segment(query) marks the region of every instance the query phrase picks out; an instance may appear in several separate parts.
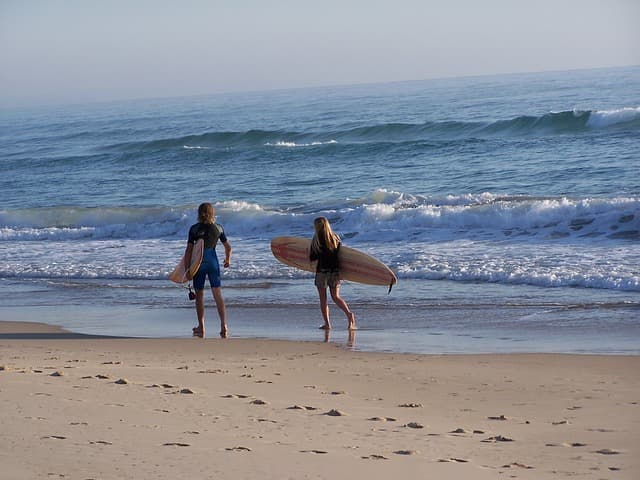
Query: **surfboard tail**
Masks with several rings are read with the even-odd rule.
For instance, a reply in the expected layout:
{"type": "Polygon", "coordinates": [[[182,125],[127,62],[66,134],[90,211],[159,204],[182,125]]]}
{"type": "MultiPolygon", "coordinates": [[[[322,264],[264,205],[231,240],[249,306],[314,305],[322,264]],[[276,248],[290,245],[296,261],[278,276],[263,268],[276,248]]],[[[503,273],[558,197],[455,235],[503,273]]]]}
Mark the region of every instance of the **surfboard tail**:
{"type": "Polygon", "coordinates": [[[389,284],[388,295],[390,294],[392,289],[395,284],[397,284],[397,277],[394,275],[390,283],[389,284]]]}

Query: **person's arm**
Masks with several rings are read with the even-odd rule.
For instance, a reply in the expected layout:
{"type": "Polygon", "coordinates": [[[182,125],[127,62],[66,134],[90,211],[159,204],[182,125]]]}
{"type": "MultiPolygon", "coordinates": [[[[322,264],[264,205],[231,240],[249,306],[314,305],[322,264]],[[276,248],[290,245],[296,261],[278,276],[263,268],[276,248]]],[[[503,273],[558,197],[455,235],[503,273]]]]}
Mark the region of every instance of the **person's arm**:
{"type": "Polygon", "coordinates": [[[187,278],[187,280],[191,280],[192,279],[189,275],[189,267],[191,264],[191,260],[193,249],[193,245],[191,242],[187,242],[187,247],[186,247],[184,256],[185,262],[185,270],[187,278]]]}
{"type": "Polygon", "coordinates": [[[317,260],[319,259],[319,252],[314,249],[313,247],[314,243],[312,238],[312,240],[309,249],[309,259],[312,263],[317,260]]]}
{"type": "Polygon", "coordinates": [[[230,243],[226,240],[223,244],[225,252],[224,267],[224,268],[228,268],[230,265],[231,256],[232,250],[230,243]]]}

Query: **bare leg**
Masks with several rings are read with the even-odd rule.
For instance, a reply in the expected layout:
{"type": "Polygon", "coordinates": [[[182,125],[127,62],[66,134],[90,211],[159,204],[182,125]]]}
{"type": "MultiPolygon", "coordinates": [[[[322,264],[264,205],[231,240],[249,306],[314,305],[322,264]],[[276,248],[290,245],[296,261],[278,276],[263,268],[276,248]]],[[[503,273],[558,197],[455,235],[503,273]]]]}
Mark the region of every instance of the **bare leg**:
{"type": "Polygon", "coordinates": [[[348,320],[348,330],[356,330],[355,316],[350,310],[346,302],[340,297],[339,290],[340,286],[338,285],[335,287],[330,287],[331,296],[334,302],[345,314],[348,320]]]}
{"type": "Polygon", "coordinates": [[[196,305],[196,310],[198,322],[198,327],[194,330],[194,334],[203,338],[204,338],[205,334],[205,326],[204,322],[205,318],[204,293],[204,290],[195,290],[196,297],[195,301],[196,305]]]}
{"type": "Polygon", "coordinates": [[[318,288],[318,292],[320,301],[320,309],[324,320],[324,324],[321,328],[326,330],[330,330],[331,328],[330,320],[329,315],[329,309],[326,290],[325,288],[318,288]]]}
{"type": "Polygon", "coordinates": [[[355,345],[355,330],[357,329],[350,329],[348,335],[348,342],[347,344],[349,348],[353,348],[355,345]]]}
{"type": "Polygon", "coordinates": [[[220,330],[220,334],[221,338],[226,338],[228,333],[226,321],[226,309],[224,299],[222,295],[221,287],[212,287],[212,292],[216,305],[221,325],[220,330]]]}

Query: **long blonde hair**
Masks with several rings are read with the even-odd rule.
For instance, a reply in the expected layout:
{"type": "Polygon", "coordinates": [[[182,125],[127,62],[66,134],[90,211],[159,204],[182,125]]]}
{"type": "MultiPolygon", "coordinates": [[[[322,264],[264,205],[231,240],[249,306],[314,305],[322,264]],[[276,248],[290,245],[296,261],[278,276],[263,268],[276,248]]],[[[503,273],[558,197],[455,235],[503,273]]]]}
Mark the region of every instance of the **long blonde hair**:
{"type": "Polygon", "coordinates": [[[205,224],[214,224],[215,210],[211,203],[203,203],[199,205],[198,212],[198,222],[205,224]]]}
{"type": "Polygon", "coordinates": [[[315,252],[320,252],[323,247],[327,248],[332,251],[336,250],[340,242],[339,236],[333,232],[329,222],[326,217],[317,217],[314,221],[315,234],[311,243],[311,249],[315,252]]]}

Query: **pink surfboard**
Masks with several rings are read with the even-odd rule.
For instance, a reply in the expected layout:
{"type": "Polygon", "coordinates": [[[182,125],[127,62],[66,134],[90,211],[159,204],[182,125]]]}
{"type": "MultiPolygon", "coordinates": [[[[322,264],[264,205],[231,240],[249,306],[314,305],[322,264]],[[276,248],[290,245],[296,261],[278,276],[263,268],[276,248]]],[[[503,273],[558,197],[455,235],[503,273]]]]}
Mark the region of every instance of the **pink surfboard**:
{"type": "MultiPolygon", "coordinates": [[[[365,253],[342,245],[339,252],[340,274],[340,279],[371,285],[382,285],[391,287],[397,283],[397,278],[391,269],[375,258],[365,253]]],[[[292,267],[315,273],[316,263],[309,260],[309,255],[311,240],[306,238],[286,236],[272,238],[271,249],[274,256],[280,262],[292,267]]]]}

